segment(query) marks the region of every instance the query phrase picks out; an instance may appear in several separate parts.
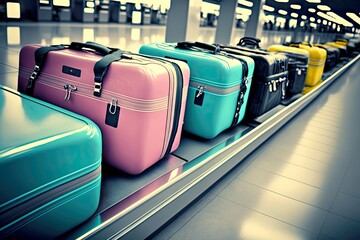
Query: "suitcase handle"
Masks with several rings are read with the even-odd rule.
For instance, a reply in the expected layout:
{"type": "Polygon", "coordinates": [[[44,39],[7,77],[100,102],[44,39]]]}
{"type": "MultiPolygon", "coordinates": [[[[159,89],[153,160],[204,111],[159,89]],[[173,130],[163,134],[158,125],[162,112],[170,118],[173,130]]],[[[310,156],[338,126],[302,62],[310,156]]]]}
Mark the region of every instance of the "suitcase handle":
{"type": "Polygon", "coordinates": [[[313,47],[311,43],[309,42],[303,42],[300,44],[308,46],[313,47]]]}
{"type": "Polygon", "coordinates": [[[112,52],[114,50],[107,47],[100,44],[99,44],[92,42],[88,42],[84,43],[80,42],[73,42],[69,45],[69,49],[76,50],[82,50],[83,48],[87,48],[95,51],[103,55],[106,55],[112,52]]]}
{"type": "Polygon", "coordinates": [[[237,45],[240,46],[244,46],[248,45],[251,46],[255,46],[256,48],[260,48],[259,42],[260,44],[261,40],[260,39],[249,37],[243,37],[243,39],[242,37],[237,45]]]}
{"type": "Polygon", "coordinates": [[[204,49],[212,51],[213,54],[217,54],[220,53],[220,48],[218,46],[210,44],[199,42],[189,42],[183,41],[185,42],[178,42],[176,47],[182,49],[187,49],[195,47],[204,49]]]}

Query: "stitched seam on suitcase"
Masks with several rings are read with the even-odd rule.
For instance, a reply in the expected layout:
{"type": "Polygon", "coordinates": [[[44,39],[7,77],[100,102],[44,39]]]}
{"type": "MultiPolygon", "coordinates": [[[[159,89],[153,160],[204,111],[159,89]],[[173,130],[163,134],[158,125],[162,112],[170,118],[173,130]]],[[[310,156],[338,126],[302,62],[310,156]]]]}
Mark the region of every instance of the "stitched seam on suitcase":
{"type": "Polygon", "coordinates": [[[83,176],[61,185],[52,189],[25,202],[14,207],[1,215],[0,224],[0,236],[5,236],[10,234],[15,231],[20,227],[30,220],[34,219],[38,216],[44,213],[48,209],[43,209],[40,211],[35,213],[35,216],[31,216],[31,214],[31,212],[60,197],[67,193],[77,189],[82,186],[87,184],[98,178],[101,174],[101,165],[98,168],[91,172],[83,176]],[[19,220],[20,218],[29,214],[30,215],[26,217],[19,220]]]}
{"type": "MultiPolygon", "coordinates": [[[[146,100],[129,97],[124,95],[120,94],[104,89],[102,91],[102,97],[94,97],[92,94],[93,90],[93,86],[78,82],[70,80],[57,77],[57,76],[46,73],[42,73],[42,75],[38,77],[37,83],[47,85],[53,87],[57,87],[58,91],[63,91],[65,96],[64,84],[72,84],[78,86],[78,90],[71,94],[79,95],[107,103],[111,102],[111,99],[115,97],[119,102],[120,107],[135,111],[146,112],[160,111],[168,108],[168,97],[166,97],[150,100],[146,100]]],[[[19,71],[19,75],[25,79],[28,73],[29,69],[21,67],[19,71]]]]}

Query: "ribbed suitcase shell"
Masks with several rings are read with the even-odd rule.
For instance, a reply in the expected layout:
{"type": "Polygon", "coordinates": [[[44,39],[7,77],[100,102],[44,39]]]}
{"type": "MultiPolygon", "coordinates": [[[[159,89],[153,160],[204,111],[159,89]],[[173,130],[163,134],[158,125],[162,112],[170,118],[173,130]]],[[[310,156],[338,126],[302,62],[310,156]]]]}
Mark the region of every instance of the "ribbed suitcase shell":
{"type": "Polygon", "coordinates": [[[309,56],[308,51],[302,49],[296,48],[280,45],[272,45],[266,49],[270,52],[278,52],[285,53],[289,58],[288,70],[289,74],[289,83],[287,87],[287,95],[288,97],[301,92],[303,90],[305,83],[308,68],[309,56]]]}
{"type": "MultiPolygon", "coordinates": [[[[206,139],[211,139],[215,137],[220,133],[231,126],[233,120],[239,93],[240,85],[243,81],[243,69],[240,61],[220,54],[215,55],[207,51],[200,51],[176,48],[176,43],[154,43],[141,46],[139,51],[144,54],[164,57],[182,60],[188,64],[190,68],[190,84],[187,102],[187,107],[185,115],[184,128],[186,131],[206,139]],[[201,87],[203,90],[203,100],[202,105],[196,104],[195,99],[201,87]]],[[[245,98],[241,108],[241,113],[244,114],[247,103],[247,98],[245,98]]],[[[238,122],[243,119],[244,115],[239,115],[238,122]]]]}
{"type": "MultiPolygon", "coordinates": [[[[172,64],[159,59],[152,59],[134,54],[128,53],[129,58],[122,59],[113,63],[109,66],[103,82],[103,88],[101,97],[93,96],[94,82],[94,76],[93,69],[96,62],[103,57],[90,51],[78,51],[66,49],[57,51],[49,52],[44,66],[35,85],[34,96],[85,116],[91,119],[100,127],[103,137],[103,158],[105,162],[129,174],[139,174],[162,158],[167,150],[172,132],[176,132],[170,153],[179,147],[189,79],[189,67],[181,61],[175,61],[182,71],[182,79],[178,79],[167,67],[173,68],[172,64]],[[114,104],[121,108],[117,111],[118,119],[118,126],[111,126],[104,122],[114,104]],[[62,72],[64,65],[81,71],[81,76],[77,77],[62,72]],[[71,100],[64,100],[66,93],[64,86],[69,84],[76,86],[78,91],[71,92],[71,100]],[[175,101],[180,101],[181,109],[179,116],[173,116],[175,101]],[[183,89],[177,89],[177,81],[183,81],[183,89]],[[176,120],[178,121],[178,128],[174,129],[176,120]],[[182,99],[179,95],[177,91],[182,92],[182,99]]],[[[39,45],[27,45],[22,48],[20,53],[19,82],[18,87],[21,92],[25,91],[28,79],[34,66],[34,51],[40,47],[39,45]]]]}
{"type": "Polygon", "coordinates": [[[102,149],[101,144],[101,133],[97,126],[91,121],[78,115],[30,97],[21,94],[0,85],[0,192],[0,239],[52,239],[84,221],[96,211],[99,202],[100,194],[102,149]]]}
{"type": "Polygon", "coordinates": [[[294,44],[296,45],[291,44],[290,46],[295,47],[299,47],[297,48],[303,49],[309,52],[309,57],[310,55],[308,70],[306,79],[305,84],[305,86],[310,87],[314,86],[321,82],[326,60],[326,50],[316,47],[312,47],[301,44],[294,44]]]}
{"type": "Polygon", "coordinates": [[[326,50],[326,61],[324,69],[324,71],[328,71],[332,69],[336,64],[338,61],[338,60],[340,53],[339,49],[337,49],[333,47],[320,44],[314,44],[313,46],[321,48],[325,50],[326,50]]]}
{"type": "Polygon", "coordinates": [[[288,57],[282,53],[271,53],[264,50],[252,49],[245,47],[225,45],[219,45],[223,51],[224,51],[228,54],[234,54],[240,56],[246,56],[252,58],[255,63],[254,75],[253,77],[252,86],[250,90],[249,101],[246,112],[246,118],[249,120],[260,116],[278,105],[285,96],[286,92],[286,87],[288,79],[288,57]]]}

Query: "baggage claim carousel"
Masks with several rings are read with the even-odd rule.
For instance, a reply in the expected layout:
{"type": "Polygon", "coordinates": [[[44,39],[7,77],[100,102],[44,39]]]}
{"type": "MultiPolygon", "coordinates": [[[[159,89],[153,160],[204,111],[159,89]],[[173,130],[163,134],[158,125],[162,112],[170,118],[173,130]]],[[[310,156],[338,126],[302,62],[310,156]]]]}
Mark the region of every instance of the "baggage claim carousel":
{"type": "Polygon", "coordinates": [[[214,184],[283,126],[299,113],[329,86],[335,81],[360,58],[360,54],[353,54],[354,58],[344,58],[331,70],[323,73],[323,82],[317,88],[305,95],[297,95],[290,99],[285,100],[275,108],[248,123],[244,123],[222,133],[213,140],[205,140],[183,133],[181,144],[176,151],[141,174],[136,176],[127,175],[103,164],[101,197],[99,206],[95,214],[85,222],[62,236],[61,239],[143,239],[150,236],[195,200],[203,194],[214,184]]]}

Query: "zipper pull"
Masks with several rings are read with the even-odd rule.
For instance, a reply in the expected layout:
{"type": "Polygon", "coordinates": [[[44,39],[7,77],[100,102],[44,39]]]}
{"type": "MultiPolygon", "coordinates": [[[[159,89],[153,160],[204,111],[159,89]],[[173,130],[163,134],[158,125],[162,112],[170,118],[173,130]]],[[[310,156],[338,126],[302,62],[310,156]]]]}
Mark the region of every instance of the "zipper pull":
{"type": "Polygon", "coordinates": [[[273,91],[272,86],[272,82],[270,82],[268,83],[269,87],[269,92],[271,93],[273,91]]]}
{"type": "Polygon", "coordinates": [[[276,80],[274,80],[272,81],[273,85],[273,91],[277,91],[276,80]]]}
{"type": "Polygon", "coordinates": [[[39,73],[40,69],[41,68],[37,65],[35,65],[35,66],[32,73],[31,74],[30,78],[28,79],[27,88],[28,89],[32,88],[35,80],[36,80],[37,77],[39,73]]]}
{"type": "Polygon", "coordinates": [[[64,100],[69,101],[71,97],[71,92],[76,91],[77,91],[77,87],[73,85],[69,84],[65,85],[64,84],[64,88],[66,92],[65,95],[64,100]]]}
{"type": "Polygon", "coordinates": [[[297,74],[300,75],[301,75],[302,70],[300,68],[296,68],[297,74]]]}
{"type": "Polygon", "coordinates": [[[204,87],[205,86],[198,86],[198,90],[199,89],[197,94],[196,97],[197,98],[201,96],[202,93],[203,95],[204,87]]]}

